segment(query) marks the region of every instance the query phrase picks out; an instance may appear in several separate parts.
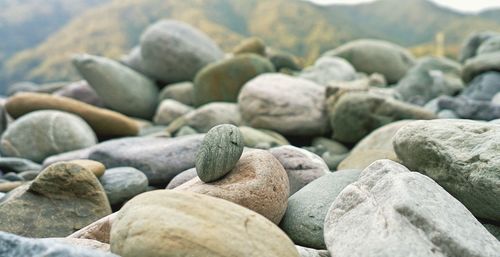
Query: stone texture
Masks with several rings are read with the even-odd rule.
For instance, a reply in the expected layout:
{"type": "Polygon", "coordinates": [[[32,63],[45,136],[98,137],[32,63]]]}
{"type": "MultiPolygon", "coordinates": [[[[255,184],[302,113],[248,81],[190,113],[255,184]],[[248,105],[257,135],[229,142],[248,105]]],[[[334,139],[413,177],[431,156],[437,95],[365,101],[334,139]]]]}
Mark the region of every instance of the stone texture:
{"type": "Polygon", "coordinates": [[[480,55],[473,58],[467,60],[464,66],[462,74],[462,79],[467,83],[474,79],[478,75],[488,71],[500,71],[500,52],[496,52],[490,54],[480,55]]]}
{"type": "Polygon", "coordinates": [[[498,153],[500,145],[500,125],[482,122],[463,120],[435,120],[433,121],[417,121],[409,124],[398,131],[394,138],[394,148],[398,157],[409,169],[421,172],[433,179],[467,207],[475,216],[496,221],[500,221],[500,172],[500,160],[498,153]]]}
{"type": "Polygon", "coordinates": [[[35,111],[21,117],[11,124],[2,136],[1,141],[0,149],[4,156],[23,158],[37,162],[41,162],[47,157],[52,155],[83,148],[96,144],[96,137],[94,133],[87,123],[79,117],[72,114],[58,111],[46,110],[41,111],[35,111]]]}
{"type": "Polygon", "coordinates": [[[344,59],[336,57],[325,56],[318,59],[314,64],[314,65],[305,69],[300,73],[299,77],[310,80],[321,85],[326,85],[333,81],[350,81],[356,79],[356,71],[351,64],[344,59]]]}
{"type": "Polygon", "coordinates": [[[464,119],[483,120],[488,121],[498,119],[500,118],[500,106],[492,103],[488,101],[480,101],[468,99],[463,97],[459,97],[455,98],[443,96],[438,99],[438,105],[441,110],[450,110],[454,112],[457,116],[464,119]]]}
{"type": "Polygon", "coordinates": [[[324,54],[324,56],[337,56],[345,59],[352,64],[357,71],[367,73],[367,74],[378,73],[383,74],[389,83],[396,83],[404,76],[408,69],[412,67],[415,61],[411,53],[405,49],[397,45],[385,41],[365,39],[361,39],[350,42],[324,54]]]}
{"type": "Polygon", "coordinates": [[[139,123],[132,119],[126,116],[116,112],[102,108],[100,108],[75,100],[66,97],[35,93],[20,93],[8,99],[5,106],[8,112],[13,118],[17,118],[31,112],[39,110],[56,110],[74,114],[85,120],[95,132],[98,136],[107,138],[111,137],[130,136],[136,136],[139,130],[139,123]]]}
{"type": "Polygon", "coordinates": [[[118,257],[117,255],[99,250],[95,250],[82,247],[77,247],[64,243],[57,239],[34,239],[17,236],[16,235],[3,232],[0,232],[0,256],[5,257],[18,257],[22,256],[39,257],[49,256],[52,257],[66,257],[70,256],[75,257],[118,257]]]}
{"type": "Polygon", "coordinates": [[[166,82],[171,82],[192,81],[198,71],[208,64],[216,61],[222,59],[224,54],[220,49],[207,35],[186,23],[180,21],[168,20],[162,20],[148,27],[141,37],[140,48],[140,66],[138,69],[154,79],[166,82]]]}
{"type": "Polygon", "coordinates": [[[0,169],[4,172],[12,172],[19,173],[27,171],[40,171],[43,167],[39,164],[26,159],[9,157],[0,157],[0,169]]]}
{"type": "Polygon", "coordinates": [[[178,82],[180,83],[171,84],[162,89],[159,96],[159,102],[166,99],[172,99],[187,105],[192,106],[194,105],[193,93],[194,91],[194,84],[191,82],[178,82]]]}
{"type": "Polygon", "coordinates": [[[4,197],[0,203],[0,230],[24,236],[35,237],[64,237],[100,218],[111,213],[111,209],[103,189],[99,182],[93,173],[84,167],[74,164],[65,162],[54,164],[43,170],[33,182],[17,188],[4,197]]]}
{"type": "Polygon", "coordinates": [[[223,124],[241,125],[241,119],[237,104],[232,103],[214,102],[215,103],[210,103],[200,107],[194,111],[190,112],[171,123],[167,129],[170,132],[174,132],[184,126],[189,126],[199,132],[204,133],[208,132],[212,127],[223,124]]]}
{"type": "Polygon", "coordinates": [[[189,169],[180,173],[173,178],[169,183],[166,188],[167,189],[173,189],[186,182],[198,176],[197,173],[196,168],[193,168],[189,169]]]}
{"type": "Polygon", "coordinates": [[[325,89],[326,88],[307,80],[280,74],[264,74],[248,82],[242,89],[239,96],[238,103],[243,121],[252,127],[273,130],[284,135],[302,136],[321,135],[328,131],[328,122],[325,104],[325,89]]]}
{"type": "Polygon", "coordinates": [[[105,173],[106,167],[101,163],[96,161],[90,160],[70,160],[72,161],[68,161],[68,163],[76,164],[85,168],[92,172],[95,176],[99,178],[100,177],[105,173]]]}
{"type": "Polygon", "coordinates": [[[85,239],[94,240],[103,243],[109,244],[110,240],[110,235],[111,227],[116,217],[117,213],[113,213],[98,220],[75,232],[67,237],[69,239],[73,238],[76,239],[85,239]]]}
{"type": "Polygon", "coordinates": [[[331,172],[325,162],[320,157],[313,153],[303,149],[302,149],[289,145],[287,146],[281,146],[270,149],[270,153],[283,165],[287,173],[290,186],[290,195],[292,195],[311,182],[320,177],[331,172]]]}
{"type": "Polygon", "coordinates": [[[236,164],[242,155],[244,146],[242,135],[237,126],[227,124],[223,124],[213,128],[206,134],[196,155],[196,161],[195,163],[197,174],[200,180],[207,183],[215,181],[223,177],[234,168],[236,164]]]}
{"type": "Polygon", "coordinates": [[[500,251],[500,245],[461,203],[455,199],[431,179],[417,172],[411,172],[403,166],[389,160],[380,160],[371,165],[363,171],[358,181],[348,186],[339,194],[330,208],[325,219],[324,230],[325,241],[329,252],[335,256],[388,256],[440,256],[497,256],[500,251]]]}
{"type": "Polygon", "coordinates": [[[481,74],[477,76],[471,81],[466,89],[462,92],[461,96],[472,99],[482,101],[491,101],[495,94],[500,93],[500,72],[493,71],[487,72],[481,74]]]}
{"type": "Polygon", "coordinates": [[[47,239],[42,239],[43,241],[55,243],[59,243],[74,246],[81,248],[85,248],[89,249],[98,250],[104,252],[110,252],[110,248],[109,244],[104,243],[94,240],[88,239],[66,238],[45,238],[47,239]]]}
{"type": "Polygon", "coordinates": [[[112,227],[111,234],[111,251],[124,257],[141,256],[145,257],[178,256],[205,257],[234,256],[276,257],[280,256],[299,257],[298,253],[293,244],[281,230],[262,216],[252,211],[227,201],[204,195],[187,192],[181,192],[169,190],[163,190],[145,193],[133,199],[126,204],[119,213],[112,227]]]}
{"type": "Polygon", "coordinates": [[[296,245],[296,247],[299,253],[300,257],[330,257],[330,255],[328,251],[326,250],[318,250],[310,248],[308,248],[296,245]]]}
{"type": "Polygon", "coordinates": [[[481,44],[490,38],[499,35],[497,32],[489,31],[484,31],[480,32],[477,32],[472,34],[465,40],[463,45],[460,51],[459,58],[460,62],[463,63],[467,60],[476,56],[477,55],[477,51],[481,44]]]}
{"type": "Polygon", "coordinates": [[[461,79],[461,65],[451,60],[444,58],[430,57],[426,57],[419,60],[406,74],[399,82],[396,88],[397,93],[399,93],[404,101],[423,106],[429,101],[441,95],[456,95],[465,87],[461,79]]]}
{"type": "Polygon", "coordinates": [[[207,66],[198,73],[194,81],[194,101],[196,106],[200,106],[212,102],[236,102],[240,90],[245,83],[261,74],[265,73],[274,72],[274,67],[270,61],[264,58],[254,54],[243,54],[207,66]]]}
{"type": "Polygon", "coordinates": [[[340,163],[338,167],[339,170],[348,169],[356,169],[363,170],[376,160],[384,159],[388,159],[399,162],[392,143],[392,139],[399,129],[412,122],[409,120],[404,120],[391,123],[377,129],[372,132],[364,138],[352,149],[347,158],[340,163]]]}
{"type": "Polygon", "coordinates": [[[313,181],[291,196],[288,201],[288,206],[284,217],[279,225],[296,244],[317,249],[326,249],[323,234],[323,226],[326,215],[331,205],[344,188],[357,180],[360,174],[360,170],[345,170],[334,172],[321,177],[313,181]]]}
{"type": "Polygon", "coordinates": [[[161,102],[159,106],[153,119],[154,123],[158,125],[167,125],[183,115],[193,110],[193,108],[175,100],[167,99],[161,102]]]}
{"type": "Polygon", "coordinates": [[[290,144],[286,138],[279,134],[273,131],[260,129],[256,129],[251,127],[245,126],[240,126],[239,129],[242,133],[244,144],[247,147],[254,148],[267,149],[278,146],[286,145],[290,144]]]}
{"type": "Polygon", "coordinates": [[[477,50],[477,55],[480,55],[487,54],[500,51],[500,35],[496,35],[487,39],[483,42],[481,44],[477,50]]]}
{"type": "Polygon", "coordinates": [[[80,55],[73,58],[73,64],[82,77],[88,82],[97,93],[107,107],[129,116],[140,118],[149,119],[153,116],[157,106],[158,90],[154,82],[137,72],[113,60],[102,57],[87,55],[80,55]]]}
{"type": "Polygon", "coordinates": [[[248,38],[244,40],[238,45],[232,51],[234,55],[249,54],[249,53],[256,54],[262,56],[266,56],[266,47],[262,39],[255,37],[251,37],[253,38],[248,38]]]}
{"type": "Polygon", "coordinates": [[[203,183],[199,178],[195,178],[175,188],[174,190],[183,191],[189,191],[209,195],[230,201],[250,209],[262,215],[277,224],[281,219],[286,209],[286,204],[289,193],[289,184],[287,174],[283,167],[277,159],[267,151],[261,150],[252,150],[244,153],[236,165],[237,166],[223,178],[217,181],[210,183],[203,183]]]}
{"type": "Polygon", "coordinates": [[[101,176],[99,180],[101,183],[111,205],[122,203],[141,193],[146,192],[148,184],[148,180],[144,173],[134,168],[128,167],[119,167],[106,170],[103,176],[101,176]]]}
{"type": "Polygon", "coordinates": [[[68,85],[52,93],[57,96],[61,96],[70,98],[98,107],[105,107],[103,102],[97,94],[96,92],[86,81],[82,80],[82,81],[75,82],[68,85]]]}
{"type": "Polygon", "coordinates": [[[421,107],[405,103],[391,98],[379,96],[372,93],[360,92],[351,92],[343,95],[336,101],[329,101],[328,107],[331,126],[334,134],[333,137],[334,139],[344,143],[356,143],[374,130],[385,125],[399,120],[410,119],[431,119],[436,118],[435,114],[421,107]]]}

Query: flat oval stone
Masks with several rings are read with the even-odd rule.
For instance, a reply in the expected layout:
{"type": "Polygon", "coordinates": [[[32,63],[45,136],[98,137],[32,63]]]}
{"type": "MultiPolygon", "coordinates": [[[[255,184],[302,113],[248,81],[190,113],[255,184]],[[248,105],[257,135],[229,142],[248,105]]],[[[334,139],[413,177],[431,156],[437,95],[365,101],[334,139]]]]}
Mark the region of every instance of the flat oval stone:
{"type": "Polygon", "coordinates": [[[235,125],[223,124],[213,128],[206,134],[198,152],[196,156],[196,168],[198,176],[203,182],[211,182],[217,180],[225,175],[235,167],[243,152],[244,145],[241,133],[235,125]]]}

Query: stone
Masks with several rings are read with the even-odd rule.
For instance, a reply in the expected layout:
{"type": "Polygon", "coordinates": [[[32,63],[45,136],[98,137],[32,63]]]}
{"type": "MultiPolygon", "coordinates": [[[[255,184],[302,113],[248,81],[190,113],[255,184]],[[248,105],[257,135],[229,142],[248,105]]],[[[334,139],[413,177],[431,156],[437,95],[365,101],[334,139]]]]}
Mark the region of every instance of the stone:
{"type": "Polygon", "coordinates": [[[249,53],[254,54],[256,54],[262,56],[266,56],[266,47],[262,39],[255,37],[251,37],[253,38],[248,38],[244,40],[238,45],[232,51],[234,55],[249,54],[249,53]]]}
{"type": "Polygon", "coordinates": [[[13,181],[3,180],[4,179],[0,180],[0,192],[5,193],[12,191],[17,188],[27,183],[23,182],[24,181],[13,181]]]}
{"type": "Polygon", "coordinates": [[[482,101],[472,100],[467,98],[461,97],[454,98],[450,97],[443,96],[438,99],[438,105],[441,110],[450,110],[454,112],[457,116],[464,119],[483,120],[487,121],[494,120],[500,118],[500,106],[495,105],[488,101],[482,101]]]}
{"type": "Polygon", "coordinates": [[[76,239],[85,239],[94,240],[103,243],[109,244],[110,240],[110,235],[111,227],[118,213],[113,213],[106,216],[96,221],[77,231],[67,237],[69,239],[73,238],[76,239]]]}
{"type": "Polygon", "coordinates": [[[358,179],[361,171],[357,170],[344,170],[331,173],[321,177],[313,181],[291,196],[288,200],[288,206],[284,217],[279,226],[296,244],[317,249],[326,249],[323,234],[323,227],[325,218],[331,205],[344,188],[358,179]]]}
{"type": "Polygon", "coordinates": [[[453,111],[449,110],[441,110],[443,111],[439,111],[439,113],[437,115],[439,119],[459,119],[458,115],[453,111]]]}
{"type": "Polygon", "coordinates": [[[39,164],[26,159],[11,157],[0,157],[0,169],[4,172],[14,172],[19,173],[27,171],[40,171],[43,167],[39,164]]]}
{"type": "Polygon", "coordinates": [[[173,178],[169,183],[166,188],[167,189],[173,189],[194,178],[198,176],[197,173],[196,168],[193,168],[189,169],[180,173],[173,178]]]}
{"type": "Polygon", "coordinates": [[[343,143],[356,143],[374,130],[385,125],[399,120],[410,119],[431,119],[436,118],[435,114],[420,106],[405,103],[391,98],[379,96],[372,93],[360,92],[351,92],[343,95],[336,101],[329,101],[328,107],[330,122],[333,132],[333,139],[343,143]]]}
{"type": "Polygon", "coordinates": [[[386,41],[366,39],[361,39],[359,40],[352,41],[326,53],[322,56],[335,56],[343,58],[352,64],[357,71],[367,73],[367,74],[378,73],[383,74],[389,83],[397,83],[413,65],[415,62],[413,55],[407,50],[399,46],[386,41]]]}
{"type": "Polygon", "coordinates": [[[24,81],[26,82],[21,82],[10,85],[7,90],[7,94],[8,96],[12,96],[18,93],[22,92],[26,92],[45,93],[50,94],[55,92],[63,88],[69,84],[68,82],[58,82],[43,84],[37,84],[30,82],[28,82],[24,81]]]}
{"type": "Polygon", "coordinates": [[[208,257],[231,256],[251,256],[274,257],[282,256],[293,257],[299,257],[298,253],[290,239],[276,226],[257,213],[227,201],[204,195],[170,190],[160,190],[142,194],[128,202],[120,211],[111,229],[111,251],[123,257],[140,256],[146,257],[175,256],[208,257]]]}
{"type": "Polygon", "coordinates": [[[410,103],[422,106],[431,100],[442,95],[457,95],[465,87],[461,79],[461,65],[451,60],[445,58],[431,57],[426,57],[417,61],[417,62],[406,74],[399,82],[396,88],[397,93],[400,94],[403,100],[410,103]]]}
{"type": "Polygon", "coordinates": [[[186,23],[180,21],[168,20],[161,20],[149,26],[142,35],[140,41],[140,52],[141,60],[139,70],[153,79],[169,83],[185,81],[192,81],[198,71],[207,65],[223,58],[224,54],[220,49],[207,35],[186,23]]]}
{"type": "Polygon", "coordinates": [[[494,52],[494,53],[482,55],[477,56],[466,61],[462,73],[462,77],[463,81],[467,83],[473,80],[476,76],[489,71],[500,71],[500,52],[494,52]]]}
{"type": "Polygon", "coordinates": [[[459,60],[461,63],[465,63],[468,59],[475,57],[477,54],[478,49],[481,45],[484,42],[490,38],[498,35],[498,33],[497,32],[489,31],[484,31],[480,32],[477,32],[473,34],[470,35],[464,42],[459,54],[459,60]]]}
{"type": "Polygon", "coordinates": [[[24,171],[20,173],[18,173],[18,176],[22,178],[23,181],[30,181],[35,179],[38,175],[40,171],[36,170],[38,171],[24,171]]]}
{"type": "Polygon", "coordinates": [[[384,159],[388,159],[399,162],[393,146],[393,138],[399,129],[412,122],[411,120],[403,120],[390,123],[373,131],[359,142],[351,151],[349,155],[339,164],[338,168],[339,170],[350,169],[356,169],[363,170],[376,160],[384,159]]]}
{"type": "Polygon", "coordinates": [[[21,237],[16,235],[3,232],[0,232],[0,256],[5,257],[17,257],[22,256],[41,257],[45,256],[56,257],[65,257],[69,256],[76,257],[118,257],[117,255],[99,250],[95,250],[81,247],[77,247],[66,244],[57,239],[36,239],[21,237]]]}
{"type": "Polygon", "coordinates": [[[194,82],[194,102],[197,107],[211,102],[236,102],[239,93],[244,84],[254,78],[261,74],[275,71],[274,67],[270,61],[260,56],[253,54],[242,54],[229,59],[223,60],[219,62],[211,64],[202,69],[196,76],[194,82]]]}
{"type": "Polygon", "coordinates": [[[193,108],[177,101],[170,99],[166,99],[161,102],[159,106],[153,119],[154,123],[158,125],[167,125],[176,119],[189,112],[193,110],[193,108]]]}
{"type": "Polygon", "coordinates": [[[184,136],[198,134],[198,132],[196,130],[189,126],[183,126],[175,133],[175,137],[179,137],[184,136]]]}
{"type": "Polygon", "coordinates": [[[96,144],[96,136],[87,123],[79,117],[72,114],[59,111],[45,110],[32,112],[21,117],[11,124],[1,137],[0,148],[3,155],[10,157],[24,158],[36,162],[42,162],[46,157],[57,154],[73,150],[81,149],[96,144]]]}
{"type": "Polygon", "coordinates": [[[26,184],[17,188],[4,197],[0,203],[0,230],[19,235],[31,237],[64,237],[89,224],[94,221],[111,213],[111,209],[104,191],[98,180],[92,172],[80,165],[62,162],[54,164],[44,169],[32,183],[26,184]]]}
{"type": "Polygon", "coordinates": [[[110,252],[110,248],[109,244],[99,242],[95,240],[87,239],[65,238],[47,238],[41,240],[48,242],[59,243],[74,246],[81,248],[85,248],[89,249],[98,250],[104,252],[110,252]]]}
{"type": "Polygon", "coordinates": [[[290,195],[292,195],[308,184],[322,176],[331,173],[326,163],[320,157],[313,153],[306,150],[295,147],[295,146],[288,145],[272,148],[268,151],[283,165],[287,173],[290,186],[290,195]]]}
{"type": "Polygon", "coordinates": [[[280,162],[271,154],[267,151],[261,150],[252,150],[244,153],[234,168],[224,177],[217,181],[210,183],[203,183],[199,178],[195,178],[173,189],[179,191],[187,191],[204,194],[227,200],[245,207],[254,211],[264,216],[276,224],[281,220],[286,209],[286,205],[289,194],[289,184],[287,174],[280,162]]]}
{"type": "Polygon", "coordinates": [[[256,129],[251,127],[245,126],[240,126],[239,129],[242,134],[245,147],[256,148],[259,146],[266,146],[262,149],[268,149],[274,147],[285,145],[289,145],[288,140],[279,134],[272,131],[260,129],[256,129]]]}
{"type": "Polygon", "coordinates": [[[81,166],[87,169],[92,172],[95,176],[99,178],[100,177],[105,173],[106,168],[102,163],[95,161],[91,160],[87,160],[81,159],[83,160],[72,160],[67,162],[69,163],[76,164],[81,166]]]}
{"type": "Polygon", "coordinates": [[[398,157],[406,167],[412,170],[421,172],[434,180],[468,208],[475,216],[495,221],[500,221],[500,172],[500,161],[498,155],[500,132],[500,125],[484,122],[464,120],[441,120],[413,122],[400,129],[393,139],[394,147],[398,157]]]}
{"type": "Polygon", "coordinates": [[[111,205],[122,203],[132,198],[137,195],[146,191],[148,184],[148,180],[144,173],[134,168],[130,167],[119,167],[106,170],[103,176],[100,177],[99,180],[103,187],[109,201],[111,205]]]}
{"type": "Polygon", "coordinates": [[[195,167],[200,180],[207,183],[216,181],[223,177],[234,168],[236,164],[242,155],[244,146],[242,135],[237,126],[227,124],[215,126],[206,134],[196,155],[195,167]]]}
{"type": "Polygon", "coordinates": [[[4,103],[0,104],[0,137],[7,128],[9,124],[9,119],[7,113],[5,109],[4,103]]]}
{"type": "Polygon", "coordinates": [[[358,181],[347,186],[337,197],[329,209],[325,219],[324,228],[325,243],[330,253],[336,256],[423,256],[492,256],[497,256],[500,251],[500,245],[461,203],[455,199],[430,178],[416,172],[410,172],[406,167],[389,160],[380,160],[373,163],[362,172],[358,181]]]}
{"type": "Polygon", "coordinates": [[[204,133],[208,132],[212,128],[218,125],[224,124],[228,124],[239,125],[242,123],[240,114],[238,107],[235,103],[213,102],[200,107],[195,110],[190,112],[171,123],[167,129],[171,133],[175,132],[179,129],[184,126],[189,126],[199,132],[204,133]]]}
{"type": "Polygon", "coordinates": [[[133,136],[137,135],[139,128],[139,123],[132,119],[120,113],[105,109],[96,107],[70,98],[59,96],[53,96],[45,94],[31,93],[21,93],[9,98],[5,106],[9,114],[14,118],[18,118],[29,113],[40,110],[56,110],[74,114],[86,121],[99,137],[109,138],[110,137],[133,136]]]}
{"type": "Polygon", "coordinates": [[[238,99],[238,103],[243,121],[248,125],[255,128],[268,129],[273,130],[283,135],[296,136],[306,136],[321,135],[325,133],[329,130],[325,102],[325,87],[319,85],[313,82],[303,79],[280,74],[265,74],[254,79],[245,84],[241,91],[238,99]]]}
{"type": "Polygon", "coordinates": [[[344,154],[349,152],[349,150],[347,147],[340,143],[331,139],[322,137],[318,137],[313,139],[312,144],[313,147],[320,148],[324,149],[324,150],[321,154],[325,152],[329,152],[333,154],[344,154]]]}
{"type": "Polygon", "coordinates": [[[491,101],[495,94],[500,93],[500,72],[492,71],[486,72],[481,74],[477,76],[471,81],[466,89],[460,94],[461,96],[475,100],[484,101],[491,101]]]}
{"type": "Polygon", "coordinates": [[[96,92],[87,82],[83,80],[84,81],[78,81],[70,84],[58,90],[53,93],[54,95],[66,97],[70,98],[98,107],[105,107],[103,102],[96,92]]]}
{"type": "Polygon", "coordinates": [[[194,104],[193,94],[194,90],[194,84],[191,82],[178,82],[180,83],[176,83],[168,85],[164,88],[161,91],[159,97],[159,102],[166,99],[170,99],[175,100],[182,103],[186,105],[193,106],[194,104]]]}
{"type": "Polygon", "coordinates": [[[483,224],[483,225],[496,239],[500,241],[500,227],[492,224],[483,224]]]}
{"type": "Polygon", "coordinates": [[[356,79],[356,71],[351,64],[344,59],[336,57],[325,56],[318,59],[314,64],[314,66],[309,67],[305,69],[300,73],[299,77],[310,80],[318,84],[322,85],[326,85],[332,81],[350,81],[356,79]]]}
{"type": "Polygon", "coordinates": [[[500,35],[496,35],[487,39],[481,44],[477,50],[477,55],[480,55],[487,54],[500,51],[500,35]]]}
{"type": "Polygon", "coordinates": [[[269,59],[277,71],[282,71],[286,70],[291,71],[299,71],[303,68],[298,58],[291,54],[285,52],[279,51],[273,51],[269,53],[267,53],[268,60],[269,59]]]}
{"type": "Polygon", "coordinates": [[[158,102],[158,89],[154,82],[143,75],[113,60],[102,57],[87,55],[80,55],[73,58],[73,65],[80,74],[97,93],[107,107],[126,115],[138,118],[149,119],[154,115],[158,102]]]}
{"type": "Polygon", "coordinates": [[[24,179],[17,174],[12,172],[11,172],[4,174],[1,178],[1,179],[11,181],[13,182],[18,181],[24,181],[24,179]]]}
{"type": "Polygon", "coordinates": [[[328,166],[330,170],[334,171],[339,170],[338,166],[343,160],[347,158],[348,154],[349,153],[342,154],[338,154],[327,152],[326,152],[321,155],[322,158],[328,166]]]}
{"type": "Polygon", "coordinates": [[[492,105],[500,105],[500,92],[496,94],[495,95],[492,100],[492,102],[491,100],[492,105]]]}
{"type": "Polygon", "coordinates": [[[299,253],[300,257],[330,257],[330,255],[328,251],[326,250],[318,250],[310,248],[308,248],[296,245],[296,247],[299,253]]]}

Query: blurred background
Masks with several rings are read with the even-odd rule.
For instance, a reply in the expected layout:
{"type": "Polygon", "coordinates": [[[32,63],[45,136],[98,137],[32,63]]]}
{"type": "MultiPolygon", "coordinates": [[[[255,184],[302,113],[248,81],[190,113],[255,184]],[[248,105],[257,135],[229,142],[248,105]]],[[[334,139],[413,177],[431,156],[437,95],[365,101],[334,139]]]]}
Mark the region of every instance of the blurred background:
{"type": "Polygon", "coordinates": [[[268,46],[288,52],[298,57],[304,65],[310,64],[322,53],[354,39],[373,38],[388,40],[408,48],[417,56],[428,55],[446,56],[455,60],[462,43],[470,33],[480,31],[500,31],[500,0],[379,0],[375,1],[357,0],[182,0],[0,0],[0,92],[4,91],[7,86],[17,81],[32,81],[38,83],[73,80],[78,77],[69,60],[74,53],[89,53],[118,59],[139,43],[141,32],[150,24],[160,19],[167,18],[182,20],[202,30],[217,42],[224,50],[229,51],[245,38],[252,36],[260,37],[268,46]]]}

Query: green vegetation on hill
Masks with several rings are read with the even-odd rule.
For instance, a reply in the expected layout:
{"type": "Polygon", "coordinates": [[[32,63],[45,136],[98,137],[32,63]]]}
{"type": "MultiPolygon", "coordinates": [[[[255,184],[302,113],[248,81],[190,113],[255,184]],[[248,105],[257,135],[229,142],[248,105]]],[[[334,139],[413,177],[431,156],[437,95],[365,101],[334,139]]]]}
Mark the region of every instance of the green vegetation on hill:
{"type": "MultiPolygon", "coordinates": [[[[128,52],[139,40],[141,32],[150,24],[160,19],[167,18],[182,20],[202,30],[219,43],[224,50],[229,51],[244,38],[252,35],[260,37],[271,47],[288,51],[301,57],[306,63],[310,63],[321,53],[353,39],[370,37],[388,40],[410,48],[421,54],[432,53],[434,36],[440,31],[445,34],[448,55],[453,56],[458,50],[461,43],[469,33],[480,30],[500,30],[500,21],[493,14],[467,15],[443,8],[425,0],[405,0],[404,4],[399,0],[381,0],[373,3],[350,6],[338,5],[318,6],[306,1],[292,0],[109,0],[108,2],[91,8],[74,18],[59,30],[53,33],[44,41],[39,44],[31,40],[29,31],[20,29],[16,32],[29,39],[21,39],[31,43],[35,47],[20,51],[13,49],[8,55],[12,55],[4,65],[0,77],[0,85],[20,80],[31,80],[40,82],[75,78],[76,74],[68,61],[72,54],[84,52],[116,58],[128,52]]],[[[85,8],[99,2],[98,0],[81,0],[80,7],[85,8]]],[[[65,22],[62,18],[54,18],[59,25],[65,22]]],[[[0,26],[0,37],[6,34],[0,26]]],[[[51,0],[46,2],[64,2],[61,0],[51,0]]],[[[26,1],[40,4],[35,0],[26,1]]],[[[5,18],[0,10],[0,17],[5,18]]]]}

